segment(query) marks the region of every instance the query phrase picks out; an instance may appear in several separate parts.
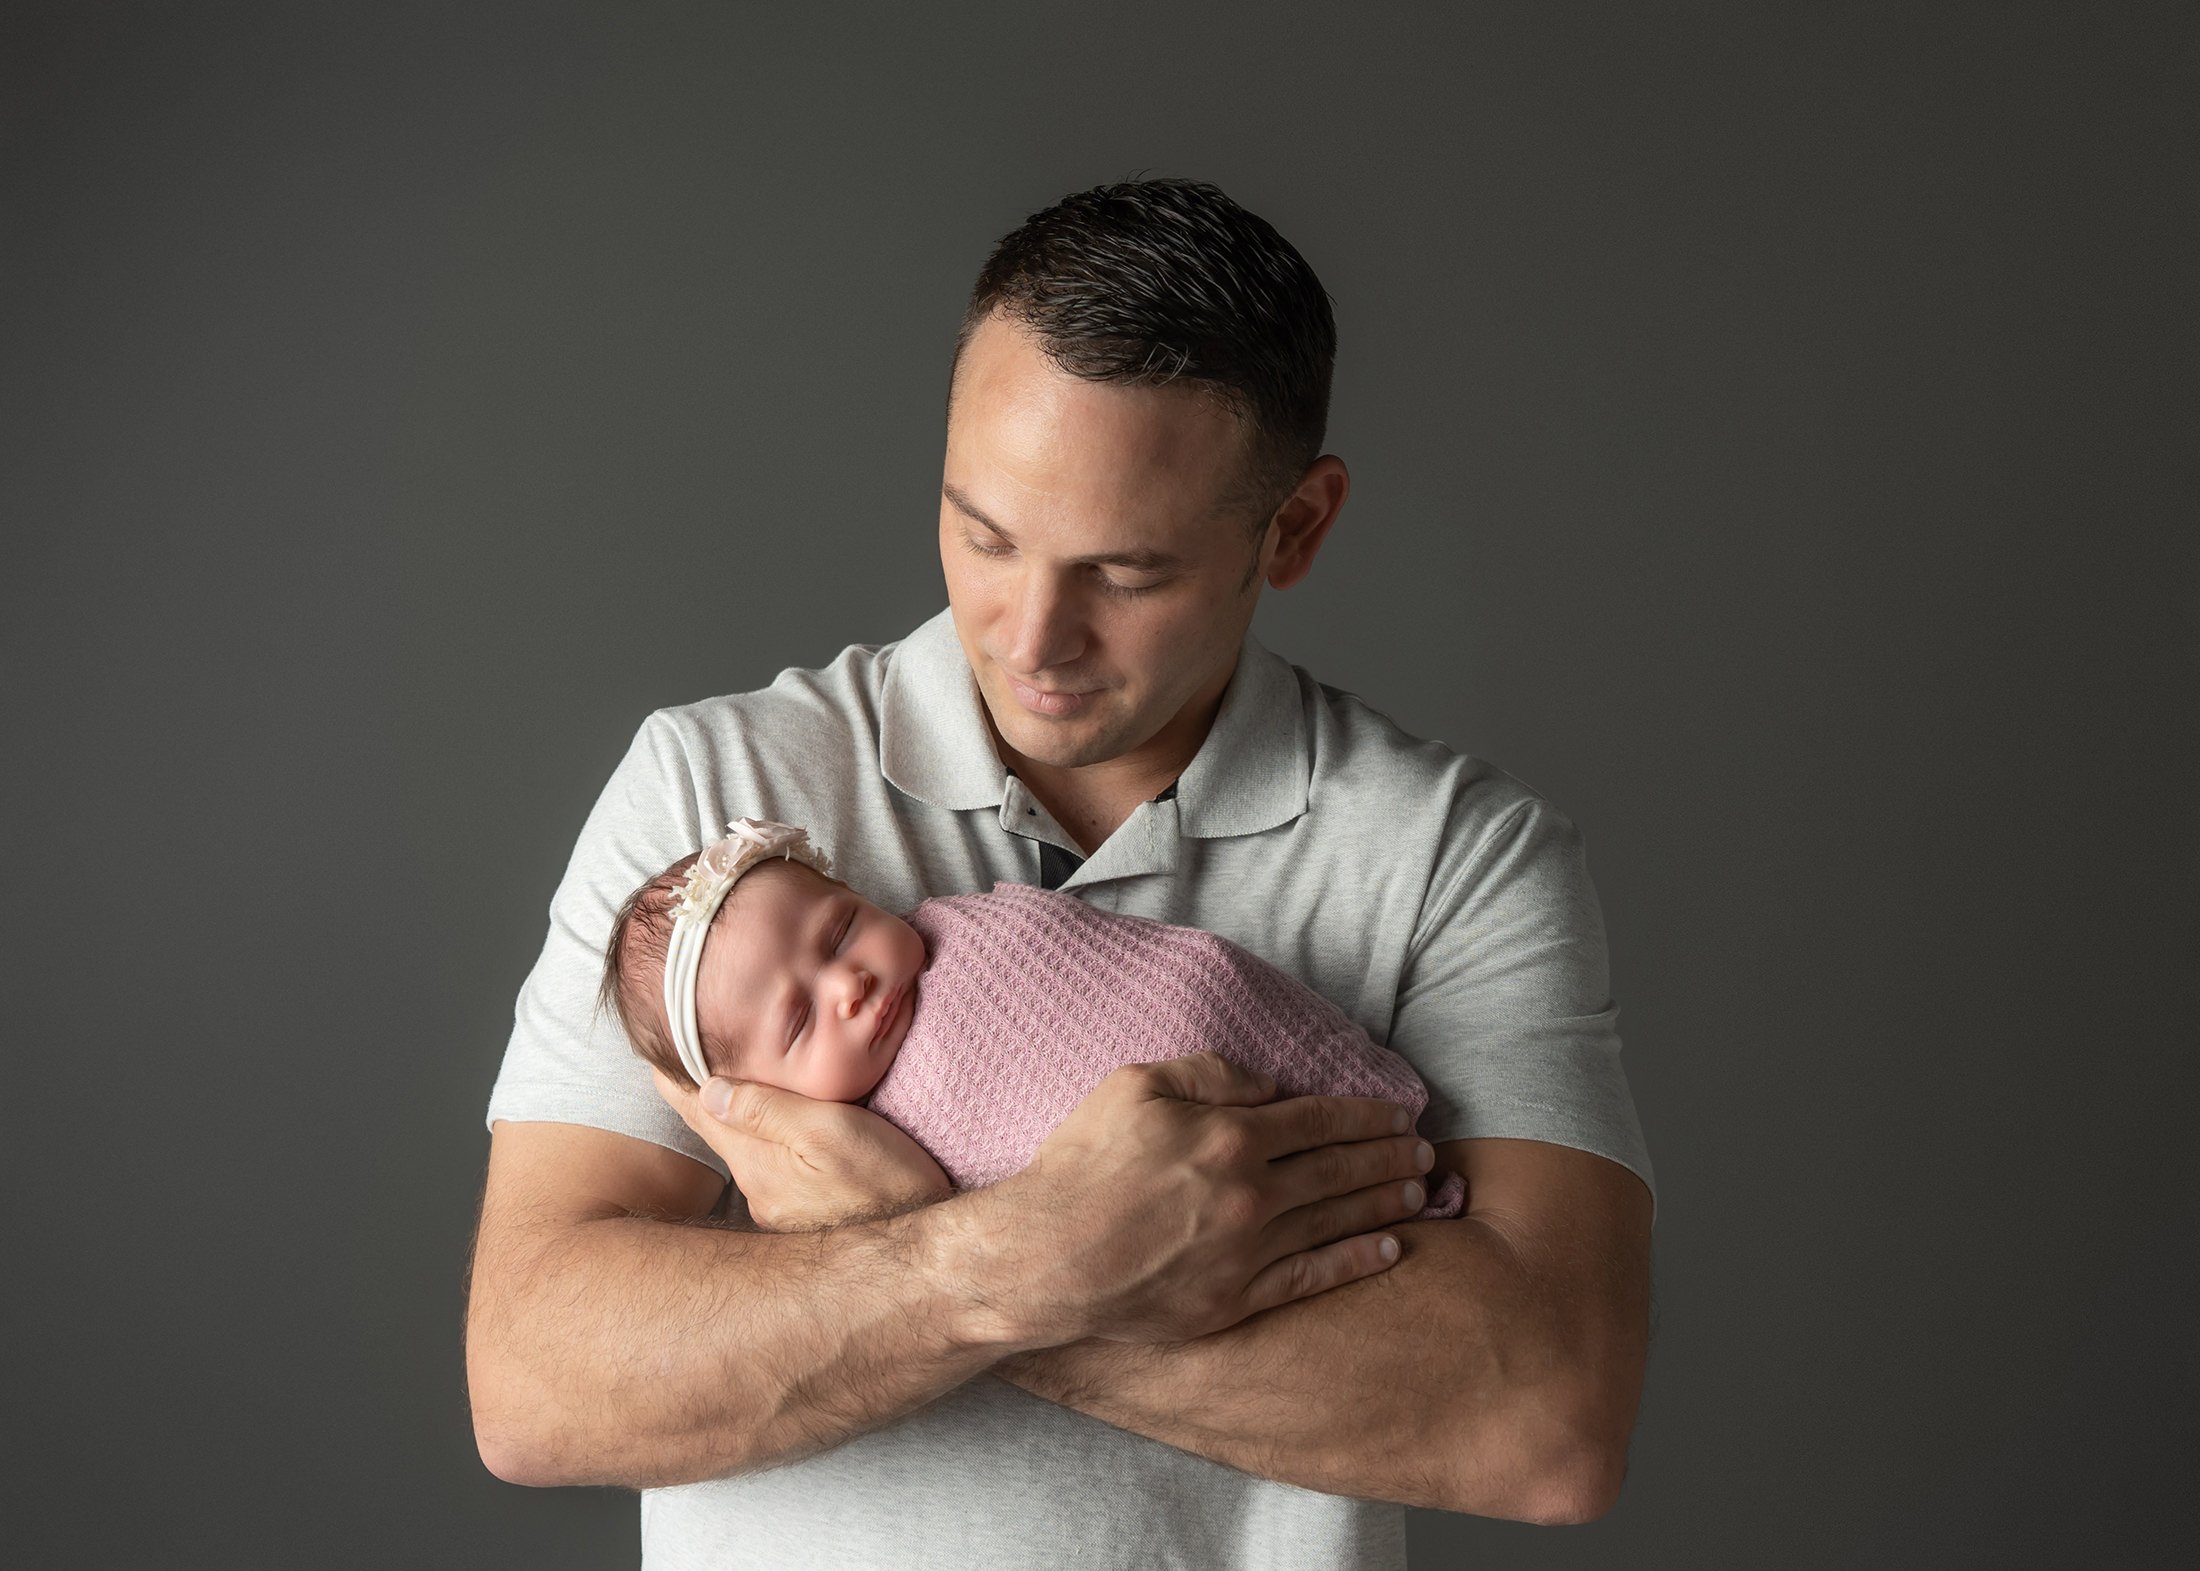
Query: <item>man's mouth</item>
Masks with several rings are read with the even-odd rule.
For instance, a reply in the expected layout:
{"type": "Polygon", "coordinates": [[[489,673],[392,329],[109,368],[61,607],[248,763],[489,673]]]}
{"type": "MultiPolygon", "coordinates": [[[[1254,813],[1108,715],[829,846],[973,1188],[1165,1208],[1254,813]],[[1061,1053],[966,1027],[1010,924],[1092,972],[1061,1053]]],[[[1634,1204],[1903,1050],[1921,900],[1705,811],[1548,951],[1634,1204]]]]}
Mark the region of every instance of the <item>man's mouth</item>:
{"type": "Polygon", "coordinates": [[[1076,713],[1090,701],[1098,689],[1079,691],[1038,688],[1009,674],[1007,679],[1019,704],[1027,710],[1043,715],[1059,717],[1076,713]]]}

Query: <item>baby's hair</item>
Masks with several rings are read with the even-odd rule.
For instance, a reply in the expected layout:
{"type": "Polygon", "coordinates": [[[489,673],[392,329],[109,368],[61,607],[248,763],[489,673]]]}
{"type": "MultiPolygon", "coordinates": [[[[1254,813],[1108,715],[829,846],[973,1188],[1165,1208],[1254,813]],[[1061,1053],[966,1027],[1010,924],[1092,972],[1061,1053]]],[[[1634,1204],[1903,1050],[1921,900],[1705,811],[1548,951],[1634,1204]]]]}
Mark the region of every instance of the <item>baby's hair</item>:
{"type": "Polygon", "coordinates": [[[604,970],[598,994],[598,1009],[613,1014],[637,1055],[690,1091],[697,1088],[672,1041],[662,999],[663,975],[673,926],[671,908],[686,883],[687,874],[701,852],[684,856],[634,890],[616,912],[606,946],[604,970]]]}

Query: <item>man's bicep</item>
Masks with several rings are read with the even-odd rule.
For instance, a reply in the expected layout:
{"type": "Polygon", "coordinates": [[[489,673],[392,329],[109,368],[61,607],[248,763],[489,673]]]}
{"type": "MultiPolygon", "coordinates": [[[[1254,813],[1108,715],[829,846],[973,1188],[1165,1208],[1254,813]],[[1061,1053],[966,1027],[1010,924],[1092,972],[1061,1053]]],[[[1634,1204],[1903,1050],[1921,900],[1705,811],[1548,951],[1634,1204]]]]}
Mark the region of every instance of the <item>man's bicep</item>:
{"type": "Polygon", "coordinates": [[[1618,1377],[1616,1390],[1630,1411],[1647,1351],[1651,1291],[1653,1197],[1644,1179],[1620,1163],[1586,1151],[1542,1141],[1492,1138],[1445,1141],[1435,1147],[1437,1167],[1461,1173],[1468,1187],[1463,1217],[1483,1225],[1498,1237],[1571,1334],[1567,1339],[1578,1347],[1598,1349],[1593,1359],[1618,1377]]]}
{"type": "Polygon", "coordinates": [[[1593,1515],[1607,1507],[1618,1486],[1641,1395],[1650,1334],[1652,1196],[1643,1179],[1618,1162],[1575,1148],[1536,1140],[1477,1138],[1441,1142],[1436,1161],[1466,1176],[1468,1205],[1460,1221],[1425,1224],[1481,1233],[1485,1248],[1429,1252],[1437,1259],[1458,1262],[1463,1274],[1446,1283],[1446,1289],[1496,1312],[1496,1322],[1534,1329],[1514,1358],[1534,1410],[1600,1461],[1591,1467],[1593,1515]]]}
{"type": "Polygon", "coordinates": [[[726,1182],[709,1166],[657,1144],[607,1130],[569,1123],[499,1120],[492,1125],[490,1160],[483,1207],[483,1227],[531,1222],[567,1223],[633,1214],[688,1221],[709,1215],[721,1198],[726,1182]]]}
{"type": "Polygon", "coordinates": [[[1465,1138],[1436,1143],[1435,1168],[1460,1174],[1467,1184],[1466,1212],[1503,1229],[1577,1232],[1587,1248],[1610,1247],[1630,1251],[1637,1242],[1646,1268],[1651,1230],[1651,1192],[1642,1179],[1623,1164],[1587,1151],[1539,1140],[1500,1138],[1465,1138]]]}
{"type": "Polygon", "coordinates": [[[646,720],[589,814],[551,901],[544,945],[515,1003],[512,1031],[487,1110],[488,1123],[584,1125],[686,1155],[707,1165],[714,1160],[652,1088],[648,1065],[634,1053],[614,1018],[599,1004],[606,945],[616,908],[637,885],[698,844],[697,807],[687,744],[667,711],[646,720]]]}
{"type": "Polygon", "coordinates": [[[1436,1140],[1486,1139],[1538,1143],[1605,1156],[1649,1180],[1651,1169],[1623,1068],[1601,916],[1580,837],[1568,819],[1539,799],[1529,799],[1474,836],[1459,835],[1463,846],[1430,893],[1400,984],[1387,1043],[1414,1065],[1431,1090],[1421,1129],[1436,1140]]]}

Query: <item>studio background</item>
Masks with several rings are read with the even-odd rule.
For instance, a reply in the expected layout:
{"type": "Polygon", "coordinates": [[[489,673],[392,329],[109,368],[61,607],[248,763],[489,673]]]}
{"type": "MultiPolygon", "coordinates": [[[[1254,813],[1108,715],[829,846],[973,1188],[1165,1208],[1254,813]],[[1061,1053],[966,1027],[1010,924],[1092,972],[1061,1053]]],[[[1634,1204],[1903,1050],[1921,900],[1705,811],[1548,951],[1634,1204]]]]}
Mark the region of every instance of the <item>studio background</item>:
{"type": "Polygon", "coordinates": [[[636,1556],[632,1495],[507,1487],[478,1464],[462,1391],[461,1277],[487,1147],[481,1115],[550,894],[587,808],[644,715],[900,636],[944,603],[933,539],[948,358],[964,295],[995,238],[1062,194],[1139,172],[1211,179],[1288,235],[1335,296],[1341,338],[1329,446],[1352,466],[1353,495],[1309,582],[1264,602],[1257,635],[1325,680],[1524,779],[1583,827],[1610,929],[1629,1074],[1659,1171],[1658,1327],[1625,1496],[1604,1522],[1559,1532],[1415,1512],[1415,1566],[2163,1565],[2192,1553],[2196,1429],[2192,810],[2195,12],[2173,6],[1117,6],[785,9],[743,6],[11,6],[0,28],[0,346],[8,788],[9,1561],[24,1565],[615,1567],[636,1556]]]}

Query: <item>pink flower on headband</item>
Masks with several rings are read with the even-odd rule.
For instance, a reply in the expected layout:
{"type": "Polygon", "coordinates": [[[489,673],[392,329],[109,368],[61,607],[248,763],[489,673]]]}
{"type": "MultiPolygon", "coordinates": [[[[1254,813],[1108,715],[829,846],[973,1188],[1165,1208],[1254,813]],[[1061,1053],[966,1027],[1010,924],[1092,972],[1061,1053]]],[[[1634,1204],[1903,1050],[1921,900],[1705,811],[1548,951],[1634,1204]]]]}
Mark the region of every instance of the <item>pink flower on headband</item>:
{"type": "Polygon", "coordinates": [[[806,829],[778,822],[743,818],[728,823],[729,835],[706,848],[691,867],[685,884],[672,903],[671,914],[676,922],[682,918],[708,922],[734,882],[759,863],[779,856],[797,861],[829,876],[829,860],[809,844],[806,829]]]}

